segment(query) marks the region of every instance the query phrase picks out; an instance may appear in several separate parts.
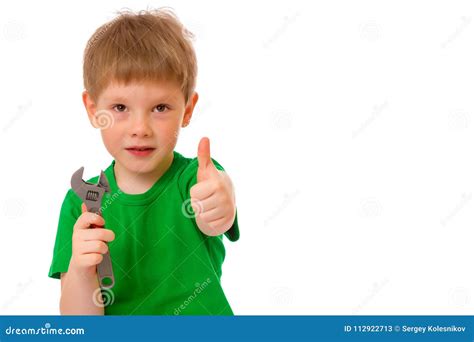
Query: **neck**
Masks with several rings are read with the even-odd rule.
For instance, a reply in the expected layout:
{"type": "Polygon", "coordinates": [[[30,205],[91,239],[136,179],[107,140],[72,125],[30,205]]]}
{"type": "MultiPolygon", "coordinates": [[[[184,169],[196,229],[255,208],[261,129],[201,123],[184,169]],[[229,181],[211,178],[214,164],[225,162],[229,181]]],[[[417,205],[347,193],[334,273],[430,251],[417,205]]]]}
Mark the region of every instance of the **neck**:
{"type": "Polygon", "coordinates": [[[173,161],[174,154],[172,153],[162,159],[157,168],[150,172],[146,173],[142,173],[132,172],[124,168],[121,164],[116,162],[114,166],[114,171],[118,188],[123,192],[129,194],[141,194],[147,191],[155,184],[170,167],[173,161]]]}

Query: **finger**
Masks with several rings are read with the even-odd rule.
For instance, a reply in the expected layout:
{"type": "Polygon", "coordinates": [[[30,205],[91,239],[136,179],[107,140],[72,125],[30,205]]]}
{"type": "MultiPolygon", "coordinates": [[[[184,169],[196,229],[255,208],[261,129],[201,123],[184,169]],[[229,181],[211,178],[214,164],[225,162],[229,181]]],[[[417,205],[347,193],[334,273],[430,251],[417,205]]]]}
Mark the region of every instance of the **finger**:
{"type": "MultiPolygon", "coordinates": [[[[87,207],[84,202],[83,204],[82,202],[81,207],[82,213],[87,212],[87,207]]],[[[104,225],[104,223],[100,224],[94,224],[90,225],[90,227],[88,228],[103,227],[104,225]]]]}
{"type": "Polygon", "coordinates": [[[93,224],[94,224],[98,226],[104,226],[105,222],[103,218],[99,215],[92,213],[88,212],[84,212],[78,219],[74,227],[77,229],[87,229],[93,224]]]}
{"type": "Polygon", "coordinates": [[[228,219],[225,217],[211,222],[210,221],[208,225],[212,228],[214,229],[218,229],[222,227],[226,223],[228,219]]]}
{"type": "Polygon", "coordinates": [[[225,214],[223,210],[219,207],[215,207],[215,208],[205,211],[199,215],[200,219],[206,222],[210,222],[215,221],[221,219],[225,217],[225,214]]]}
{"type": "Polygon", "coordinates": [[[218,207],[219,202],[217,197],[216,196],[212,196],[204,200],[197,200],[192,198],[191,200],[191,204],[195,213],[200,214],[211,210],[218,207]]]}
{"type": "Polygon", "coordinates": [[[115,234],[112,230],[103,228],[92,228],[94,229],[89,229],[81,231],[81,233],[80,238],[84,241],[89,241],[98,240],[106,242],[110,242],[114,240],[115,238],[115,234]]]}
{"type": "Polygon", "coordinates": [[[103,255],[99,253],[90,253],[86,254],[83,254],[81,257],[82,260],[85,265],[91,265],[89,266],[97,265],[101,263],[103,259],[103,255]]]}
{"type": "Polygon", "coordinates": [[[206,181],[198,183],[197,183],[191,187],[190,192],[191,197],[200,200],[204,200],[211,196],[216,192],[217,188],[217,187],[213,181],[206,181]]]}
{"type": "Polygon", "coordinates": [[[108,250],[108,246],[105,242],[98,240],[94,240],[96,241],[84,241],[82,245],[81,243],[80,254],[95,253],[105,254],[108,250]]]}

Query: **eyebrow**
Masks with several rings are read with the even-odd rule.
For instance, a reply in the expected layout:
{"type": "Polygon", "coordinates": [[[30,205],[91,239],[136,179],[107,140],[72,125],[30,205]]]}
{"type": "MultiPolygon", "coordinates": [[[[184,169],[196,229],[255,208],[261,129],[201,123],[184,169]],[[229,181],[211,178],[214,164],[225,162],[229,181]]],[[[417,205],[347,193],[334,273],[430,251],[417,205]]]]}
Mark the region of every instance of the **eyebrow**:
{"type": "MultiPolygon", "coordinates": [[[[126,102],[129,100],[128,99],[122,96],[110,96],[112,97],[107,97],[104,99],[108,102],[112,102],[119,103],[126,102]]],[[[163,102],[167,102],[176,100],[175,96],[171,96],[170,95],[166,96],[158,97],[154,99],[153,100],[154,103],[163,102]]]]}

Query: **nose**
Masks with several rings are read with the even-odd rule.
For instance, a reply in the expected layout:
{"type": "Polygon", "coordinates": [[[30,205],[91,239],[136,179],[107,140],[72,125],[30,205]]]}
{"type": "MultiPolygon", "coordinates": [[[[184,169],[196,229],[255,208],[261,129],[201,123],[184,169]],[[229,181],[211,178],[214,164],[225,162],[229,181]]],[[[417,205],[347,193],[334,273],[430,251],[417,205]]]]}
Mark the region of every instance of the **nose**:
{"type": "Polygon", "coordinates": [[[135,115],[131,115],[132,118],[130,132],[133,137],[147,137],[151,136],[152,132],[149,120],[149,116],[145,113],[138,113],[135,115]]]}

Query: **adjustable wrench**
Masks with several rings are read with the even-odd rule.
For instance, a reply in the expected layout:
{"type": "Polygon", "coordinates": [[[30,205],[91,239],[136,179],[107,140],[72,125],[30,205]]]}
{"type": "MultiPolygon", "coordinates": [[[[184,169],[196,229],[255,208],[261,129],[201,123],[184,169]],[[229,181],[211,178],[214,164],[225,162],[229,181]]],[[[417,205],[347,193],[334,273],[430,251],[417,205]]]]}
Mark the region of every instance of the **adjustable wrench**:
{"type": "MultiPolygon", "coordinates": [[[[71,187],[75,192],[83,201],[86,206],[88,211],[102,216],[101,207],[102,199],[105,192],[109,193],[110,191],[109,185],[106,177],[103,171],[101,172],[98,183],[94,184],[84,181],[83,178],[84,167],[80,167],[72,176],[71,181],[71,187]]],[[[113,287],[115,282],[109,250],[103,256],[103,260],[97,266],[97,272],[99,279],[99,284],[102,289],[109,289],[113,287]]],[[[101,228],[94,225],[91,225],[91,228],[101,228]]]]}

